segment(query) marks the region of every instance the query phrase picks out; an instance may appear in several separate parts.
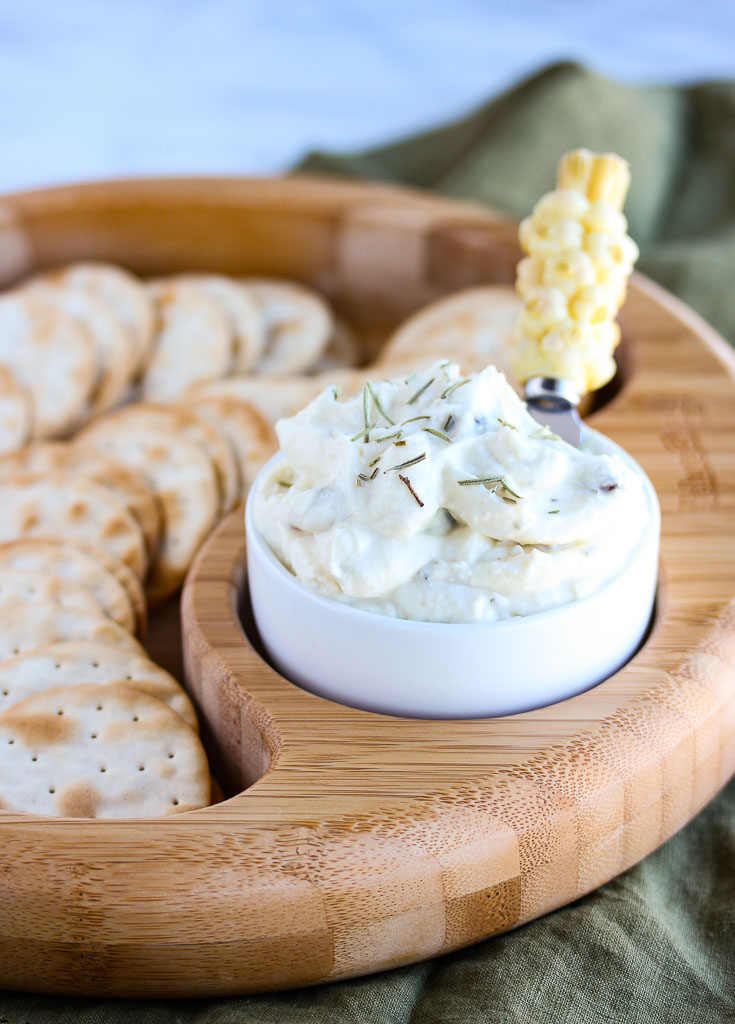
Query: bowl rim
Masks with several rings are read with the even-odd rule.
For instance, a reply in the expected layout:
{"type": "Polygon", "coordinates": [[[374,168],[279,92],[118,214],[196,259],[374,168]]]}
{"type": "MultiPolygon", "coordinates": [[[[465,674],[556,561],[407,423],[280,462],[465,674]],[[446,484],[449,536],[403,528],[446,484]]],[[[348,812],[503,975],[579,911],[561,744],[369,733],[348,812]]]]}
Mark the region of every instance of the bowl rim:
{"type": "Polygon", "coordinates": [[[279,449],[260,469],[251,486],[246,500],[244,513],[246,540],[248,546],[247,571],[248,589],[251,569],[250,547],[278,575],[284,586],[300,596],[302,600],[311,601],[326,614],[369,624],[379,628],[379,622],[387,629],[416,632],[451,631],[456,633],[469,632],[474,633],[490,629],[494,632],[519,629],[556,618],[563,618],[573,610],[581,610],[595,602],[604,601],[606,596],[652,541],[656,543],[657,563],[660,539],[661,519],[660,506],[655,488],[642,467],[613,440],[585,425],[584,435],[600,439],[625,461],[642,478],[649,514],[637,542],[616,574],[587,596],[541,611],[503,619],[469,622],[441,622],[400,618],[358,607],[329,598],[312,590],[283,564],[264,539],[255,525],[253,515],[253,504],[258,491],[271,467],[285,457],[279,449]]]}

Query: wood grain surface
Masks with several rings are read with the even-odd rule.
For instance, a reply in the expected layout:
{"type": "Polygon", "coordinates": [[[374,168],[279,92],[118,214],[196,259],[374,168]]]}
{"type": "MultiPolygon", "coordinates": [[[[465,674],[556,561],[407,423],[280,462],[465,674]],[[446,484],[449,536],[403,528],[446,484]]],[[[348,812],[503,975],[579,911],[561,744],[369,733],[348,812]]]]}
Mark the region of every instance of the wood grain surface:
{"type": "MultiPolygon", "coordinates": [[[[49,992],[149,996],[241,993],[330,981],[428,958],[505,931],[589,892],[642,858],[688,821],[735,772],[735,361],[728,347],[691,310],[639,276],[624,307],[621,373],[589,421],[627,449],[649,473],[662,505],[662,574],[655,624],[641,651],[619,673],[585,694],[544,709],[500,719],[444,722],[393,718],[342,707],[296,688],[267,666],[242,630],[244,539],[241,509],[224,521],[200,553],[183,595],[183,643],[187,674],[216,772],[230,798],[204,810],[151,821],[59,820],[0,812],[0,985],[49,992]]],[[[389,188],[299,179],[252,181],[230,179],[111,183],[9,197],[0,202],[0,271],[8,283],[34,269],[81,257],[110,258],[142,273],[197,269],[289,275],[320,288],[365,339],[368,355],[404,316],[436,296],[482,281],[511,282],[517,254],[514,225],[484,209],[389,188]]],[[[156,658],[173,667],[180,654],[175,603],[161,610],[148,642],[156,658]]]]}

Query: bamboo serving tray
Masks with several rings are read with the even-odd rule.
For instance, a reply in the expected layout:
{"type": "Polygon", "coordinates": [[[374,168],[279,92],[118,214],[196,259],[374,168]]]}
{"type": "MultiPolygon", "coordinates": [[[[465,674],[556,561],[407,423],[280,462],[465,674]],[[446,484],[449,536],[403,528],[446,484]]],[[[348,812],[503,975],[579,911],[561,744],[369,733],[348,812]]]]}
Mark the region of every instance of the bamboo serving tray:
{"type": "MultiPolygon", "coordinates": [[[[582,896],[635,863],[683,826],[732,776],[735,765],[735,361],[727,345],[693,313],[657,286],[637,277],[624,310],[620,373],[589,421],[628,450],[652,478],[662,505],[662,571],[655,620],[644,646],[618,674],[584,694],[541,710],[499,719],[445,722],[402,719],[349,709],[302,691],[271,670],[248,638],[242,510],[225,520],[200,552],[182,600],[183,649],[190,692],[197,703],[212,763],[229,799],[202,810],[150,821],[61,820],[0,812],[0,986],[72,994],[174,996],[242,993],[331,981],[432,957],[505,931],[582,896]]],[[[144,274],[200,269],[294,277],[320,289],[364,340],[368,357],[404,316],[442,294],[480,282],[512,282],[518,252],[514,225],[492,211],[396,189],[304,179],[258,181],[211,179],[109,183],[25,194],[0,200],[0,273],[6,285],[35,270],[76,258],[111,259],[144,274]]],[[[176,602],[158,613],[149,642],[153,656],[176,672],[183,651],[176,602]]]]}

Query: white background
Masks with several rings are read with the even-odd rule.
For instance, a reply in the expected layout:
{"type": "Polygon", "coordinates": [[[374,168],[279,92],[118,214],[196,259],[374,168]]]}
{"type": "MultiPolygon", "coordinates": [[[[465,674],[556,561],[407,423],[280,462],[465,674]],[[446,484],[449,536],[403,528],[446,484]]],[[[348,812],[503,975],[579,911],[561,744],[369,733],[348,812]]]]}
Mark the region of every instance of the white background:
{"type": "Polygon", "coordinates": [[[0,190],[64,181],[134,174],[204,172],[265,173],[289,166],[308,147],[347,149],[367,146],[457,115],[546,63],[561,58],[576,58],[611,76],[634,82],[679,81],[735,76],[735,2],[731,0],[596,3],[583,0],[511,0],[506,4],[466,0],[318,0],[257,2],[253,0],[119,0],[0,0],[0,190]]]}

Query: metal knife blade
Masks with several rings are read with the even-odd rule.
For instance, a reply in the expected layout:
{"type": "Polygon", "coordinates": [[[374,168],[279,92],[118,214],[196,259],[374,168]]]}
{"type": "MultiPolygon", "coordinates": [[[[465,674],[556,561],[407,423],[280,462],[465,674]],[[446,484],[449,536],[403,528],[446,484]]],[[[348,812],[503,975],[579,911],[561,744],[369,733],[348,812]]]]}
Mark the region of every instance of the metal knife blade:
{"type": "Polygon", "coordinates": [[[584,428],[576,407],[580,399],[579,393],[572,382],[564,379],[541,377],[532,377],[525,383],[525,398],[529,413],[543,426],[548,426],[550,430],[575,447],[579,447],[581,434],[584,428]]]}

